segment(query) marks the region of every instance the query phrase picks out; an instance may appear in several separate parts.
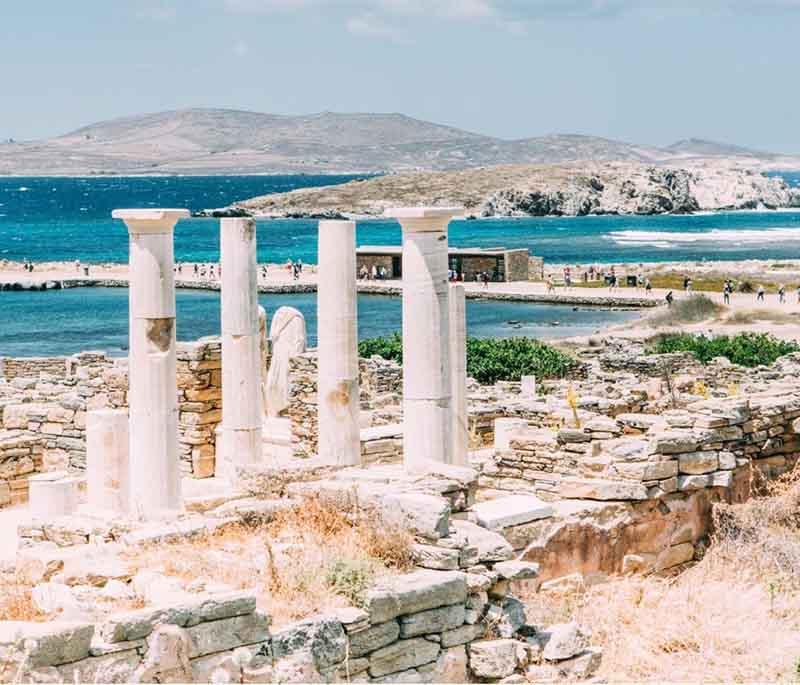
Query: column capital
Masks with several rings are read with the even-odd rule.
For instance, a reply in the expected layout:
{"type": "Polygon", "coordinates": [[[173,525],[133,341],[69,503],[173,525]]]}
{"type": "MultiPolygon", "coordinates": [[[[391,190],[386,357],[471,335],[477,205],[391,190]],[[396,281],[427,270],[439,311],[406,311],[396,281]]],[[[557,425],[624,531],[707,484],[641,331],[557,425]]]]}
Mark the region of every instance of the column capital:
{"type": "Polygon", "coordinates": [[[157,234],[171,232],[178,220],[190,217],[190,212],[185,209],[114,209],[111,218],[123,220],[132,234],[150,233],[157,234]]]}
{"type": "Polygon", "coordinates": [[[389,208],[384,211],[384,216],[397,219],[404,229],[414,231],[433,231],[440,230],[448,224],[450,220],[463,215],[463,207],[454,206],[448,207],[419,207],[401,207],[389,208]]]}

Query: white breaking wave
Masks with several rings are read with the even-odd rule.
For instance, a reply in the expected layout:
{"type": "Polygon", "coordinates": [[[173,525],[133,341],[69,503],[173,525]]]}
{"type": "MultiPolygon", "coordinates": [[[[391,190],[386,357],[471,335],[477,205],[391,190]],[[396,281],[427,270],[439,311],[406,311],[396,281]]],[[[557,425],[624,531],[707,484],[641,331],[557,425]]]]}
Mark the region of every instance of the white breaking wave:
{"type": "Polygon", "coordinates": [[[629,246],[652,246],[664,248],[685,244],[712,243],[732,245],[757,244],[793,241],[800,241],[800,229],[792,228],[777,228],[761,230],[723,230],[715,229],[705,232],[674,232],[652,231],[636,231],[632,230],[611,232],[609,236],[616,244],[629,246]]]}

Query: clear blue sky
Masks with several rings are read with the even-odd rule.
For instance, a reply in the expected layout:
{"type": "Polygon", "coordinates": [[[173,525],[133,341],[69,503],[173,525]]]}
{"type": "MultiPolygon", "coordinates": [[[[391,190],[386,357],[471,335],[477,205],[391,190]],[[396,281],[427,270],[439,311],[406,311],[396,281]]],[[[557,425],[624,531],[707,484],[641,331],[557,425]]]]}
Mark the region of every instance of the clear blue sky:
{"type": "Polygon", "coordinates": [[[583,133],[650,144],[667,144],[683,137],[704,137],[768,150],[800,153],[800,0],[363,0],[1,0],[0,21],[0,138],[30,139],[62,133],[91,122],[124,115],[195,106],[215,106],[290,114],[330,111],[395,111],[500,137],[513,138],[561,132],[583,133]]]}

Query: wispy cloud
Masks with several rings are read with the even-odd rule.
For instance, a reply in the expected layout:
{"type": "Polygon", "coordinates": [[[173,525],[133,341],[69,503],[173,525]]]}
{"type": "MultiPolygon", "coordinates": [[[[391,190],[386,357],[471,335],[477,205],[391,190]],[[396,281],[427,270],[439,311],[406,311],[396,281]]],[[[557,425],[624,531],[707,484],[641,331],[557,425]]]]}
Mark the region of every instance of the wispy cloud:
{"type": "Polygon", "coordinates": [[[249,51],[249,47],[247,43],[242,40],[235,41],[233,48],[233,53],[238,57],[243,57],[247,55],[249,51]]]}
{"type": "Polygon", "coordinates": [[[173,22],[177,17],[177,10],[174,6],[163,3],[153,3],[147,2],[138,7],[135,12],[136,18],[157,22],[173,22]]]}
{"type": "Polygon", "coordinates": [[[348,32],[356,36],[384,39],[399,43],[403,43],[408,42],[406,37],[398,30],[389,25],[380,16],[370,13],[360,15],[351,17],[346,20],[345,25],[348,32]]]}
{"type": "Polygon", "coordinates": [[[530,26],[554,21],[579,20],[611,20],[631,15],[656,18],[676,14],[680,15],[775,12],[800,12],[800,0],[666,0],[218,0],[228,11],[261,14],[313,12],[329,16],[335,21],[341,21],[350,34],[367,37],[400,40],[411,31],[411,23],[424,21],[479,23],[515,34],[524,34],[530,26]]]}

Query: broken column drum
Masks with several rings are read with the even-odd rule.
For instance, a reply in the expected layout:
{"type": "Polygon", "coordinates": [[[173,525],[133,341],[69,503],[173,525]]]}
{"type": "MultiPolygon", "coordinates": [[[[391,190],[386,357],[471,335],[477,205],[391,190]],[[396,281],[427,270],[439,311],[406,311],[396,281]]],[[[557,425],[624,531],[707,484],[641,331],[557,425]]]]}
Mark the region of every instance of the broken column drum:
{"type": "Polygon", "coordinates": [[[126,410],[105,408],[88,411],[86,415],[86,452],[87,498],[90,508],[96,512],[107,512],[113,514],[126,513],[129,503],[129,434],[128,415],[126,410]]]}
{"type": "Polygon", "coordinates": [[[178,421],[175,343],[175,309],[173,231],[176,221],[189,216],[189,211],[181,209],[132,209],[113,211],[112,216],[127,223],[130,241],[129,276],[129,417],[130,448],[129,463],[130,495],[129,507],[132,515],[145,519],[159,518],[175,514],[181,507],[181,493],[178,451],[178,421]]]}
{"type": "Polygon", "coordinates": [[[256,222],[250,218],[222,218],[220,231],[221,265],[222,400],[221,445],[218,451],[215,475],[235,479],[237,465],[258,463],[261,459],[262,402],[261,371],[262,349],[259,328],[259,313],[257,285],[256,238],[256,222]]]}
{"type": "Polygon", "coordinates": [[[447,226],[450,220],[463,212],[460,208],[435,208],[414,207],[389,209],[385,214],[398,220],[402,228],[403,252],[403,307],[402,324],[403,346],[403,379],[404,465],[408,471],[424,469],[426,461],[451,462],[451,408],[449,318],[448,246],[447,226]]]}
{"type": "Polygon", "coordinates": [[[358,332],[357,313],[355,231],[355,221],[319,221],[318,308],[318,455],[329,463],[344,466],[360,464],[358,332]]]}

